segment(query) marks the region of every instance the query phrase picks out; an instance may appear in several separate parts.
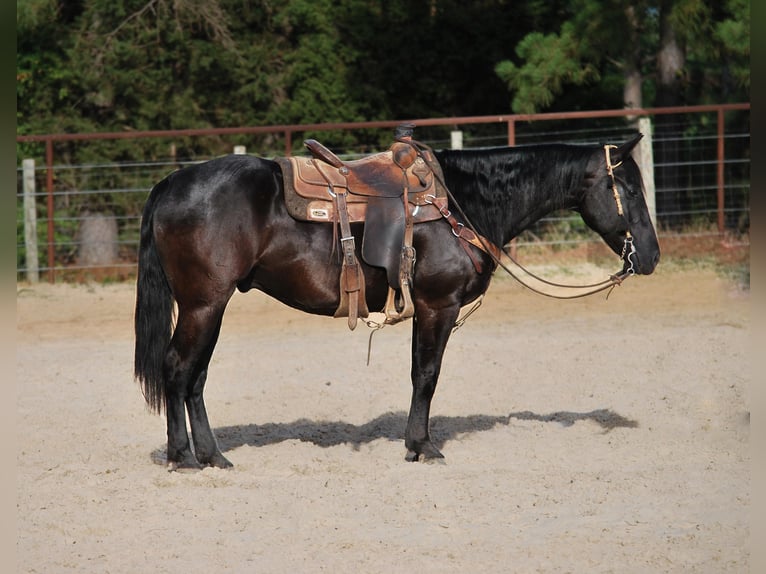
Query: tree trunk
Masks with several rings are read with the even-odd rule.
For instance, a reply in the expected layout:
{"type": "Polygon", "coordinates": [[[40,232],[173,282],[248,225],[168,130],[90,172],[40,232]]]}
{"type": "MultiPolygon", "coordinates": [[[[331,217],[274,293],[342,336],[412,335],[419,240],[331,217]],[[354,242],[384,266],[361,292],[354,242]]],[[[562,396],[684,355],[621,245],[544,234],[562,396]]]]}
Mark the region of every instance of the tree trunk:
{"type": "Polygon", "coordinates": [[[670,14],[673,2],[668,0],[662,2],[660,20],[660,47],[657,57],[658,80],[657,95],[657,106],[675,106],[681,104],[681,79],[685,61],[685,56],[683,48],[679,43],[670,19],[670,14]]]}
{"type": "Polygon", "coordinates": [[[108,214],[95,214],[85,213],[79,229],[79,254],[78,261],[81,266],[103,266],[114,264],[118,258],[118,227],[115,218],[108,214]]]}
{"type": "Polygon", "coordinates": [[[624,76],[625,80],[623,92],[623,100],[625,108],[639,108],[643,106],[642,95],[642,88],[643,78],[640,70],[641,54],[641,49],[639,39],[639,26],[634,7],[629,5],[625,10],[625,14],[629,25],[630,48],[629,48],[625,58],[624,76]]]}
{"type": "Polygon", "coordinates": [[[624,106],[627,108],[642,108],[642,75],[639,69],[633,69],[631,70],[626,70],[624,92],[624,106]]]}

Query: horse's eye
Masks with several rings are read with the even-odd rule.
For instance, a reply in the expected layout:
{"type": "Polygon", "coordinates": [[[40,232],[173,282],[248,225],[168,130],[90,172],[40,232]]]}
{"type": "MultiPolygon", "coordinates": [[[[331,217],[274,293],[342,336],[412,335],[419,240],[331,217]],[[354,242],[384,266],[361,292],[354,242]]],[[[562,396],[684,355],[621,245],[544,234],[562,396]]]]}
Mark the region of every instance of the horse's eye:
{"type": "Polygon", "coordinates": [[[628,185],[624,182],[620,182],[618,185],[620,189],[626,196],[630,198],[634,198],[638,196],[637,190],[632,186],[628,185]]]}

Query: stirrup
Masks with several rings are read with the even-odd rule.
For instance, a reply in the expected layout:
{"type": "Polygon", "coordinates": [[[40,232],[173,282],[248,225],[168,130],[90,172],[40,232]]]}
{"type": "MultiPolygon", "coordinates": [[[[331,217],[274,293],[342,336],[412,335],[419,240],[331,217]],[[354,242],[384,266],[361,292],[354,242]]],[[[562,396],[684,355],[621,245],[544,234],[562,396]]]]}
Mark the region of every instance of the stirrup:
{"type": "Polygon", "coordinates": [[[411,295],[409,284],[403,283],[401,293],[403,300],[403,304],[400,311],[397,305],[397,292],[393,288],[389,286],[387,299],[384,311],[386,317],[385,324],[395,324],[410,318],[414,315],[414,306],[411,295]]]}

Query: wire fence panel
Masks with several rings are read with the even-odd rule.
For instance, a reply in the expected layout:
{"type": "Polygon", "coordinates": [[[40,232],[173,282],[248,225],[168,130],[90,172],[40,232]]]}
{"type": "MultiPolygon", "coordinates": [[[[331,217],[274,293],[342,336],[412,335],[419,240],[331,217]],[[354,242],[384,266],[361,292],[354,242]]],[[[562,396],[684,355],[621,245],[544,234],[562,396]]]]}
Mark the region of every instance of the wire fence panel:
{"type": "MultiPolygon", "coordinates": [[[[47,158],[37,153],[34,177],[34,199],[39,270],[51,279],[94,275],[104,278],[126,278],[135,274],[142,207],[153,185],[175,169],[215,156],[195,152],[193,156],[178,158],[178,149],[193,149],[195,145],[176,146],[166,133],[145,139],[147,154],[153,161],[108,160],[85,163],[51,162],[53,154],[72,158],[72,145],[92,143],[100,134],[77,134],[77,141],[58,142],[55,136],[46,136],[47,158]],[[158,148],[168,150],[165,158],[157,153],[158,148]]],[[[678,237],[707,237],[749,244],[750,149],[749,108],[729,112],[722,131],[719,109],[650,116],[657,228],[662,243],[678,237]]],[[[635,125],[618,114],[602,117],[597,112],[572,118],[542,114],[538,120],[511,116],[496,118],[451,118],[417,121],[416,138],[437,149],[451,147],[456,126],[460,126],[460,139],[463,148],[472,148],[557,142],[598,144],[623,142],[636,133],[635,125]]],[[[342,132],[347,143],[333,149],[349,159],[381,150],[391,138],[391,127],[363,123],[338,126],[274,126],[270,137],[262,136],[269,129],[260,127],[250,142],[243,134],[220,135],[216,140],[216,155],[245,145],[248,152],[273,158],[276,141],[282,142],[290,153],[303,154],[302,148],[291,149],[298,136],[321,138],[342,132]]],[[[572,212],[556,212],[536,223],[515,240],[513,247],[522,257],[584,247],[609,252],[598,237],[572,212]]],[[[27,279],[28,237],[25,241],[25,225],[30,225],[24,206],[24,173],[20,164],[17,179],[17,278],[27,279]]],[[[185,135],[183,141],[194,139],[185,135]]]]}

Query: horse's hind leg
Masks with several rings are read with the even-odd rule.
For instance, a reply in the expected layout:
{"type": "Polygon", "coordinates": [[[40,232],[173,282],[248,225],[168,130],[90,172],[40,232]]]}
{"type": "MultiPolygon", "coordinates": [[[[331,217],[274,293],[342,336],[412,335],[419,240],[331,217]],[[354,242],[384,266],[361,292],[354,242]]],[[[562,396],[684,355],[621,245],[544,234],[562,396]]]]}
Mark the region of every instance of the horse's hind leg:
{"type": "Polygon", "coordinates": [[[208,369],[208,365],[220,332],[221,322],[219,318],[215,333],[206,350],[202,360],[204,366],[190,390],[185,402],[189,416],[196,458],[202,465],[209,465],[221,468],[227,468],[234,465],[222,454],[210,426],[204,402],[203,395],[208,369]]]}
{"type": "Polygon", "coordinates": [[[214,466],[220,468],[227,468],[233,465],[221,452],[209,423],[203,398],[204,387],[207,375],[207,368],[205,368],[198,377],[185,401],[189,416],[196,459],[200,464],[214,466]]]}
{"type": "Polygon", "coordinates": [[[204,464],[226,467],[231,465],[220,452],[210,427],[204,405],[203,392],[209,363],[220,329],[225,302],[220,308],[202,307],[188,309],[179,304],[178,321],[165,358],[165,372],[167,407],[167,434],[168,438],[167,455],[169,464],[177,468],[200,468],[204,464]],[[186,411],[187,407],[197,455],[192,452],[186,425],[186,411]]]}

